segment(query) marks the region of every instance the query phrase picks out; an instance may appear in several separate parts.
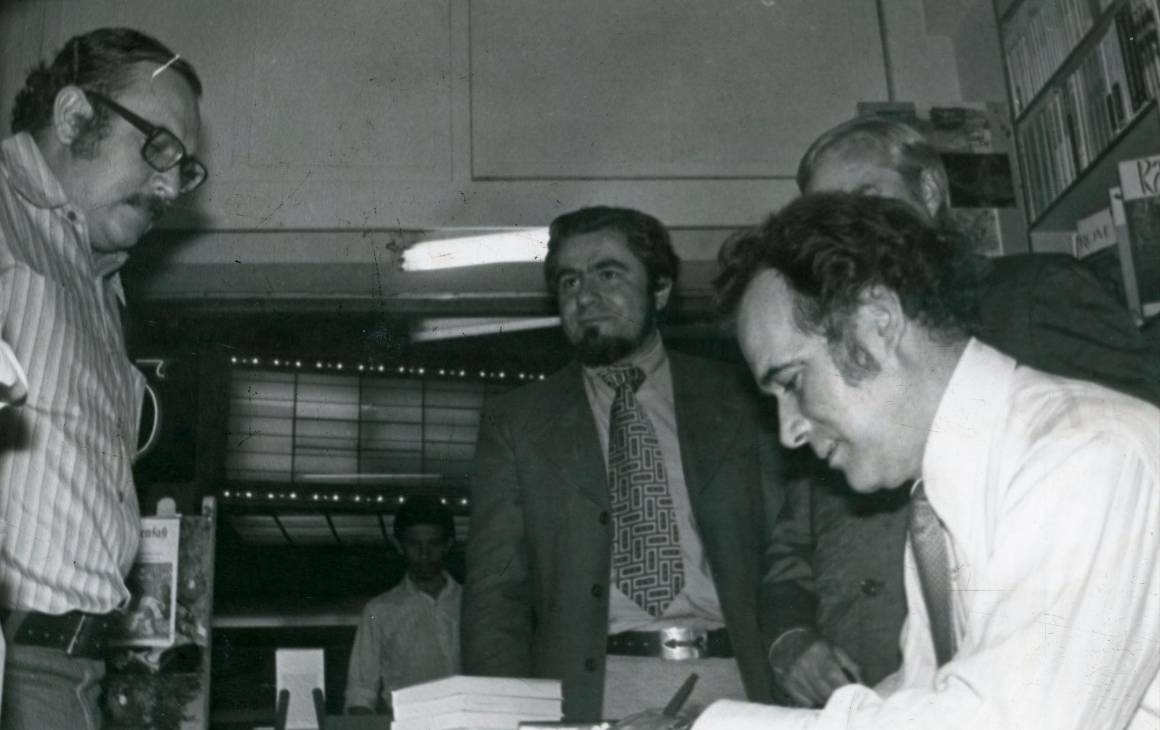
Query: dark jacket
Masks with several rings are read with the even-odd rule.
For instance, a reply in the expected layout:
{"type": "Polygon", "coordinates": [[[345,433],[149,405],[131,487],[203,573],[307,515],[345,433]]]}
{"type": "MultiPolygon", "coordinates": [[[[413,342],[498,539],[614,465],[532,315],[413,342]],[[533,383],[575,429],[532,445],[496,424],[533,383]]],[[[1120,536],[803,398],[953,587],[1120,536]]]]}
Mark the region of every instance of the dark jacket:
{"type": "MultiPolygon", "coordinates": [[[[572,364],[545,380],[506,394],[485,405],[477,449],[461,630],[464,671],[476,674],[557,678],[563,681],[567,720],[596,721],[601,714],[609,607],[610,549],[609,500],[603,455],[578,365],[572,364]]],[[[748,376],[733,367],[669,352],[681,454],[691,505],[714,579],[748,696],[755,701],[770,701],[772,679],[765,654],[772,637],[760,622],[799,605],[798,617],[783,617],[779,623],[809,620],[809,604],[787,601],[768,590],[772,564],[792,562],[794,557],[770,553],[772,525],[784,502],[782,455],[773,432],[763,428],[762,403],[745,386],[748,376]]],[[[786,581],[779,588],[793,594],[798,588],[786,581]]]]}

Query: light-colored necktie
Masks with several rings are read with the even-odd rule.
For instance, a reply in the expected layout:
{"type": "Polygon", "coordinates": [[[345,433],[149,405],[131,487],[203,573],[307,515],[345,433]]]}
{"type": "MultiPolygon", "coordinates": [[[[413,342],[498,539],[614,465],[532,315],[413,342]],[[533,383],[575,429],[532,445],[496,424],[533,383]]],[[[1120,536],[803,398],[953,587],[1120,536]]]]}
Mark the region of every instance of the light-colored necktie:
{"type": "Polygon", "coordinates": [[[923,598],[929,616],[931,633],[939,667],[948,662],[954,654],[955,648],[951,608],[951,584],[949,556],[944,529],[935,511],[926,496],[921,479],[915,486],[910,503],[909,533],[922,589],[923,598]]]}
{"type": "Polygon", "coordinates": [[[608,462],[610,497],[613,518],[612,565],[618,588],[654,617],[661,615],[681,589],[683,582],[683,568],[677,526],[662,452],[652,422],[634,394],[646,377],[638,367],[627,366],[608,369],[600,377],[616,391],[610,413],[608,462]]]}

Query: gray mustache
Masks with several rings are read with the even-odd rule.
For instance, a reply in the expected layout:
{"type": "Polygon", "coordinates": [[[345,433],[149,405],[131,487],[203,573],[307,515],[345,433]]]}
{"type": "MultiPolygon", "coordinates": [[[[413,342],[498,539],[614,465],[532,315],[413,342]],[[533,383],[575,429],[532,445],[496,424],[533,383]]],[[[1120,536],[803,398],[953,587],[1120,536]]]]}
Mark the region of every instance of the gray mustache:
{"type": "Polygon", "coordinates": [[[153,221],[157,221],[168,211],[171,206],[169,202],[159,196],[142,194],[135,194],[128,197],[126,202],[133,206],[146,211],[153,221]]]}

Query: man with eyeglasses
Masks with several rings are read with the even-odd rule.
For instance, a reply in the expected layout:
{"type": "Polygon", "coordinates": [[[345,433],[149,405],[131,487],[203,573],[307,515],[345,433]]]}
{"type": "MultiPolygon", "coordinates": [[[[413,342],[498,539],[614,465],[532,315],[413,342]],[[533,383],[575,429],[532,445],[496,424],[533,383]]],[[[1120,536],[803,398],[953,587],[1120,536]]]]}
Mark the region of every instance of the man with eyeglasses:
{"type": "Polygon", "coordinates": [[[124,300],[118,273],[133,246],[181,196],[197,188],[206,178],[205,166],[194,157],[199,136],[201,83],[191,65],[155,39],[131,29],[105,28],[71,38],[52,62],[32,69],[14,103],[11,137],[0,142],[0,333],[27,372],[28,391],[25,405],[0,412],[0,577],[0,617],[7,650],[1,730],[100,727],[99,696],[106,620],[129,596],[123,579],[136,554],[141,524],[131,471],[145,381],[127,355],[119,314],[124,300]]]}

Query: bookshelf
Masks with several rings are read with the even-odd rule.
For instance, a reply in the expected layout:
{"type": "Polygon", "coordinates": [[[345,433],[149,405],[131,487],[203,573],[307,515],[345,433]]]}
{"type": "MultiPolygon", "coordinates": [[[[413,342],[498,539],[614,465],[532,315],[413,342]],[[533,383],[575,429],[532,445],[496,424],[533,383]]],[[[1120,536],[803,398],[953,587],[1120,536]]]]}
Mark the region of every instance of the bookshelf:
{"type": "Polygon", "coordinates": [[[1108,188],[1119,184],[1117,165],[1121,160],[1160,153],[1160,38],[1157,33],[1157,0],[993,0],[999,29],[1029,230],[1033,249],[1055,248],[1054,243],[1074,232],[1077,221],[1108,206],[1108,188]]]}

